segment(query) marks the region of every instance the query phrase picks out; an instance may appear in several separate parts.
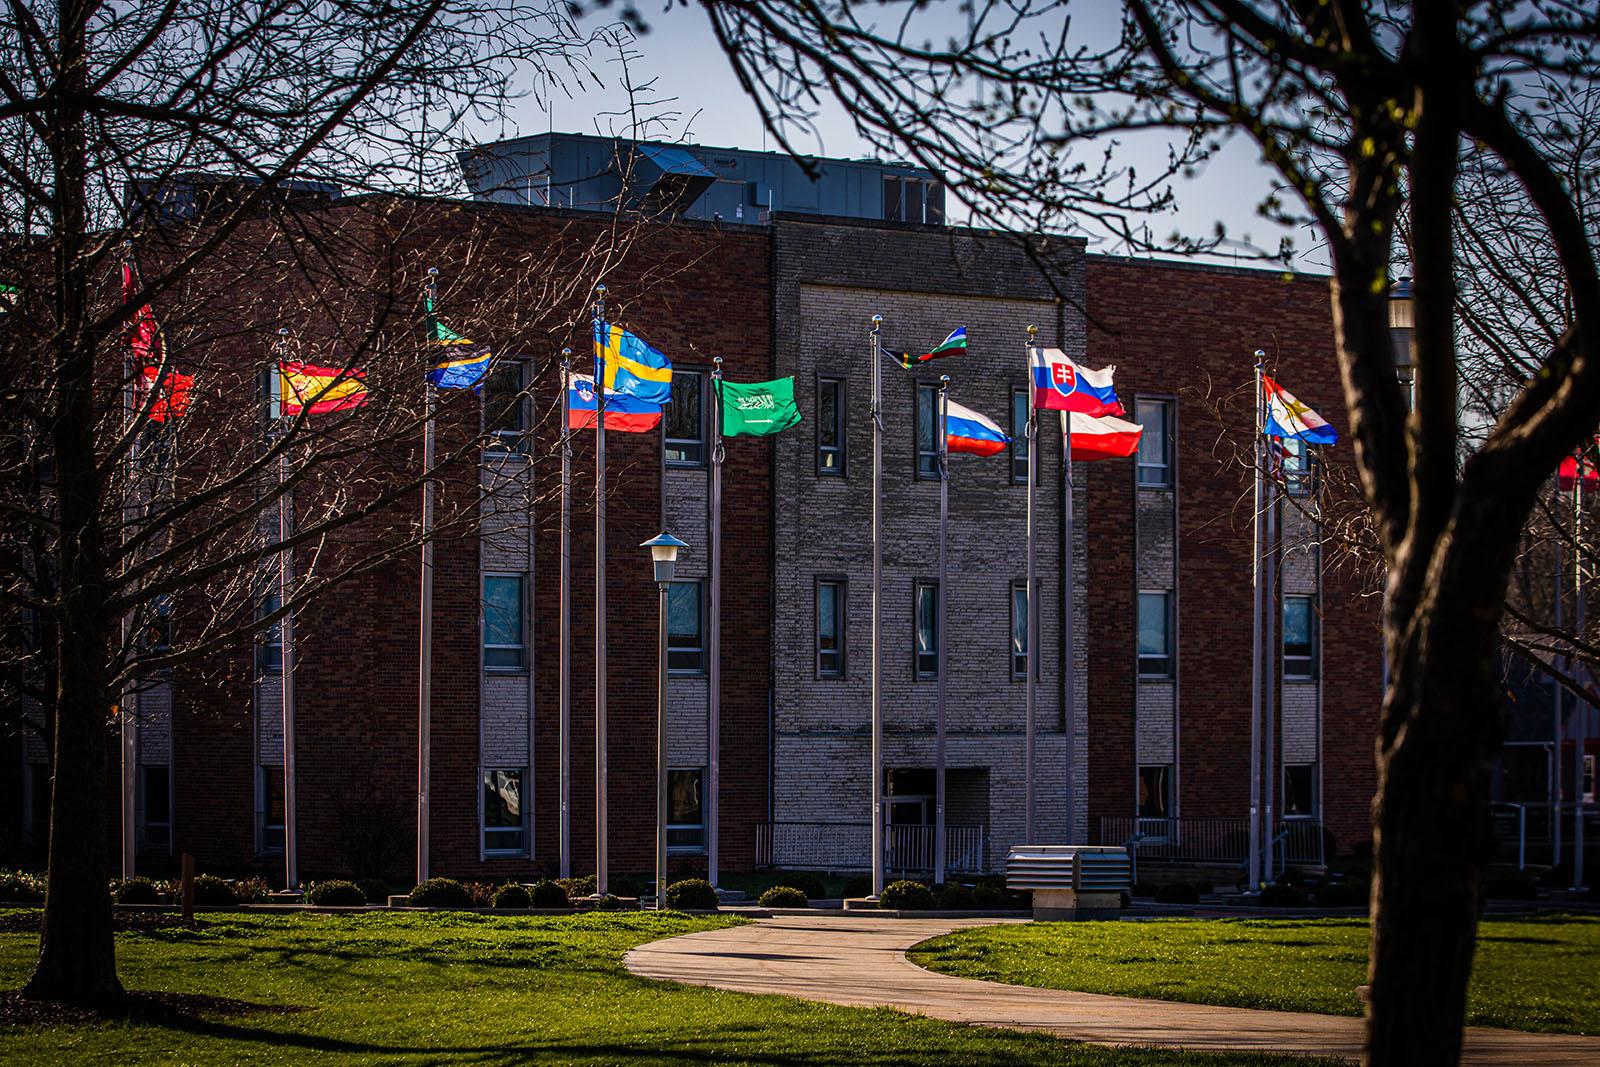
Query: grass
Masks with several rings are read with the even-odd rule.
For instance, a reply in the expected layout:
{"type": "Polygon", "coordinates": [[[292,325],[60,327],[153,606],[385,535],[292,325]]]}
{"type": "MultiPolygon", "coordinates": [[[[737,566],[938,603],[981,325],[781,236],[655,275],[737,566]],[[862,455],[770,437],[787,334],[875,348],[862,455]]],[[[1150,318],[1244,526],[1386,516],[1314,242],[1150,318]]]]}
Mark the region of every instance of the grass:
{"type": "MultiPolygon", "coordinates": [[[[1046,1036],[967,1027],[886,1010],[863,1010],[651,982],[626,974],[620,960],[627,949],[645,941],[739,922],[733,918],[627,913],[546,918],[430,913],[348,915],[213,913],[197,929],[167,928],[119,935],[118,956],[123,981],[129,988],[220,994],[254,1003],[307,1010],[193,1017],[170,1022],[126,1021],[0,1029],[0,1060],[37,1066],[55,1063],[272,1063],[497,1064],[528,1061],[592,1064],[644,1063],[869,1064],[1031,1064],[1220,1067],[1309,1061],[1244,1055],[1209,1055],[1111,1049],[1066,1043],[1046,1036]]],[[[31,968],[37,940],[32,933],[0,933],[0,988],[16,988],[31,968]]]]}
{"type": "MultiPolygon", "coordinates": [[[[957,932],[925,942],[908,953],[917,964],[942,973],[1022,985],[1188,1002],[1345,1015],[1362,1014],[1355,988],[1366,981],[1368,930],[1365,920],[1177,920],[1089,922],[997,926],[957,932]]],[[[1469,1024],[1529,1030],[1600,1035],[1600,918],[1559,916],[1481,922],[1468,1000],[1469,1024]]]]}

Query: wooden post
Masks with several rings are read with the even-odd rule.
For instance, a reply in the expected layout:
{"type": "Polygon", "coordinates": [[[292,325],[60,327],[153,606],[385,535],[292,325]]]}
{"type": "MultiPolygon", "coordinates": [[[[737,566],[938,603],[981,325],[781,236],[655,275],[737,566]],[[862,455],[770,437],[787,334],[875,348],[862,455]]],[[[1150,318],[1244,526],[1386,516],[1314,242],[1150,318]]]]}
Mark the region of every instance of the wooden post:
{"type": "Polygon", "coordinates": [[[192,921],[194,905],[194,860],[192,855],[184,853],[181,858],[181,900],[182,916],[185,921],[192,921]]]}

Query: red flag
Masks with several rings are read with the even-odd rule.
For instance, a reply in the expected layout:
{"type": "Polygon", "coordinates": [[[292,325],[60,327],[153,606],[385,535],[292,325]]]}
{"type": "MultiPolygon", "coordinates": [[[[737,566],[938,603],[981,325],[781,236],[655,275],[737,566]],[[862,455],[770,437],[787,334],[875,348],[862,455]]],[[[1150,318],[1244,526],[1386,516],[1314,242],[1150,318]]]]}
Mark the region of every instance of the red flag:
{"type": "MultiPolygon", "coordinates": [[[[129,345],[134,366],[142,368],[135,382],[136,393],[142,405],[144,396],[152,390],[160,390],[157,399],[150,405],[149,420],[163,423],[168,417],[177,418],[186,414],[195,377],[168,370],[164,376],[160,370],[164,355],[164,341],[150,305],[146,303],[134,314],[128,333],[129,345]]],[[[124,263],[122,270],[123,297],[125,303],[130,302],[137,288],[131,265],[124,263]]]]}
{"type": "MultiPolygon", "coordinates": [[[[1570,456],[1562,460],[1558,470],[1558,480],[1561,491],[1569,491],[1573,489],[1576,481],[1579,457],[1570,456]]],[[[1584,457],[1584,467],[1583,476],[1585,489],[1593,489],[1600,486],[1600,469],[1592,458],[1584,457]]]]}

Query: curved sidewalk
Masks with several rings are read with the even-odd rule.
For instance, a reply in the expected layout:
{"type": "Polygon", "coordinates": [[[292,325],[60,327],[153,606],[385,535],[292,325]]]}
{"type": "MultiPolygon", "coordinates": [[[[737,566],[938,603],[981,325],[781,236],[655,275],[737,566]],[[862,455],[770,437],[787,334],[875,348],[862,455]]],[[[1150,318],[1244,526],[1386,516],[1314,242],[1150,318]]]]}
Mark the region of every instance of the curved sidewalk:
{"type": "MultiPolygon", "coordinates": [[[[889,1007],[961,1023],[1046,1032],[1084,1042],[1207,1050],[1279,1051],[1356,1059],[1360,1055],[1363,1023],[1359,1018],[1200,1005],[1023,987],[936,974],[908,962],[904,950],[921,941],[959,928],[993,925],[995,921],[847,917],[820,913],[815,916],[784,915],[733,928],[697,933],[642,945],[628,953],[624,963],[635,975],[751,993],[777,994],[850,1006],[889,1007]]],[[[1473,1064],[1600,1064],[1600,1038],[1469,1028],[1463,1062],[1473,1064]]]]}

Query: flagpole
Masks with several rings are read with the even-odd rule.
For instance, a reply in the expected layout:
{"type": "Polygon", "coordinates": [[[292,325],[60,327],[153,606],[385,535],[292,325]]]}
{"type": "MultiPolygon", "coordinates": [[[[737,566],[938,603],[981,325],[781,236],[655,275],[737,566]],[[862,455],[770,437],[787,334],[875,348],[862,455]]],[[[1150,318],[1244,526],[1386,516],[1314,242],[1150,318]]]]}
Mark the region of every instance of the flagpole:
{"type": "Polygon", "coordinates": [[[560,444],[561,454],[560,510],[560,603],[558,708],[559,756],[558,784],[559,798],[559,873],[562,878],[571,878],[571,795],[572,779],[571,756],[572,742],[571,729],[571,479],[573,454],[570,424],[570,383],[572,350],[564,347],[561,354],[560,444]]]}
{"type": "MultiPolygon", "coordinates": [[[[419,607],[420,618],[419,641],[417,800],[416,809],[416,882],[420,884],[428,879],[430,864],[430,818],[429,795],[431,772],[431,733],[432,617],[434,554],[432,536],[434,521],[433,483],[431,473],[435,463],[436,443],[435,435],[436,393],[432,381],[425,382],[425,414],[422,463],[423,467],[419,607]]],[[[428,300],[430,309],[437,303],[437,268],[429,267],[428,272],[428,300]]]]}
{"type": "Polygon", "coordinates": [[[1063,412],[1063,476],[1065,489],[1063,511],[1063,523],[1066,533],[1063,546],[1063,565],[1064,687],[1063,701],[1065,717],[1064,758],[1067,784],[1065,806],[1067,840],[1071,841],[1076,831],[1076,776],[1077,759],[1075,727],[1075,570],[1074,513],[1074,474],[1072,458],[1072,429],[1070,412],[1063,412]]]}
{"type": "Polygon", "coordinates": [[[1260,822],[1261,788],[1262,634],[1263,611],[1262,566],[1263,501],[1262,464],[1263,400],[1262,383],[1265,353],[1259,349],[1255,351],[1254,384],[1255,416],[1252,434],[1252,449],[1254,477],[1252,555],[1252,641],[1249,828],[1248,887],[1252,893],[1259,888],[1261,880],[1261,829],[1260,822]]]}
{"type": "MultiPolygon", "coordinates": [[[[1025,606],[1026,614],[1026,646],[1024,769],[1024,843],[1034,844],[1035,780],[1035,694],[1034,685],[1038,638],[1034,520],[1034,502],[1038,456],[1037,413],[1031,387],[1026,408],[1027,416],[1024,431],[1027,441],[1026,517],[1025,524],[1026,548],[1025,606]]],[[[1031,382],[1032,352],[1036,345],[1037,325],[1027,326],[1027,343],[1025,347],[1025,369],[1031,382]]]]}
{"type": "MultiPolygon", "coordinates": [[[[278,465],[279,485],[278,509],[280,546],[279,557],[279,606],[283,614],[280,620],[280,684],[282,715],[285,873],[286,889],[293,890],[298,883],[296,819],[297,797],[295,755],[294,612],[290,609],[293,556],[288,544],[293,532],[292,495],[285,489],[291,477],[291,463],[287,437],[288,431],[280,388],[278,415],[280,442],[283,446],[278,465]]],[[[281,364],[282,348],[288,330],[280,327],[280,367],[274,369],[282,382],[281,364]]]]}
{"type": "MultiPolygon", "coordinates": [[[[129,704],[137,700],[131,689],[125,689],[119,702],[118,715],[121,734],[121,871],[124,881],[136,875],[136,830],[137,718],[129,704]]],[[[130,434],[124,491],[122,541],[126,543],[138,509],[134,486],[137,473],[137,434],[130,434]]],[[[130,336],[124,355],[124,384],[125,428],[131,430],[139,407],[134,375],[143,376],[144,370],[134,363],[130,336]]],[[[133,638],[130,614],[125,612],[120,623],[125,656],[131,652],[129,645],[133,638]]],[[[124,248],[130,278],[132,278],[131,241],[124,240],[124,248]]],[[[124,570],[130,565],[125,557],[121,564],[124,570]]]]}
{"type": "MultiPolygon", "coordinates": [[[[1585,889],[1585,825],[1584,774],[1588,727],[1589,706],[1582,697],[1575,693],[1572,702],[1574,710],[1574,761],[1573,765],[1574,813],[1572,844],[1573,877],[1571,885],[1574,891],[1585,889]]],[[[1586,631],[1586,581],[1583,540],[1585,496],[1584,485],[1585,469],[1589,464],[1589,445],[1578,453],[1573,491],[1574,529],[1574,632],[1582,640],[1586,631]]]]}
{"type": "Polygon", "coordinates": [[[707,867],[707,879],[715,889],[719,882],[720,802],[720,693],[721,517],[722,467],[724,456],[722,437],[722,357],[713,358],[712,387],[711,465],[709,498],[710,516],[710,594],[708,646],[708,764],[705,788],[707,867]]]}
{"type": "MultiPolygon", "coordinates": [[[[605,508],[605,368],[602,347],[598,340],[594,348],[595,386],[597,401],[596,432],[596,518],[594,607],[595,613],[595,686],[596,804],[595,838],[596,858],[596,895],[604,898],[608,890],[608,826],[606,652],[606,594],[605,583],[606,541],[605,508]]],[[[604,324],[606,287],[602,284],[595,287],[595,328],[598,332],[604,324]]]]}
{"type": "Polygon", "coordinates": [[[870,794],[871,802],[872,900],[880,897],[884,887],[884,832],[881,691],[880,678],[881,658],[881,603],[882,599],[881,556],[881,471],[882,465],[880,335],[883,316],[875,315],[870,319],[869,342],[871,371],[872,471],[872,511],[871,548],[872,562],[870,747],[871,751],[871,771],[870,794]]]}
{"type": "Polygon", "coordinates": [[[939,390],[938,440],[940,473],[940,510],[939,521],[936,647],[938,664],[935,737],[936,787],[935,857],[934,861],[935,885],[940,887],[945,883],[947,866],[945,806],[946,802],[946,689],[947,669],[946,616],[948,493],[949,483],[948,416],[948,391],[950,375],[941,375],[939,390]]]}
{"type": "MultiPolygon", "coordinates": [[[[1262,651],[1264,671],[1262,708],[1263,796],[1263,879],[1269,883],[1276,878],[1276,727],[1279,698],[1279,668],[1281,652],[1278,636],[1281,615],[1279,569],[1281,563],[1278,489],[1275,478],[1263,478],[1266,501],[1264,520],[1266,531],[1263,562],[1265,598],[1262,651]]],[[[1275,455],[1269,441],[1268,462],[1275,469],[1280,463],[1281,452],[1275,455]]]]}

